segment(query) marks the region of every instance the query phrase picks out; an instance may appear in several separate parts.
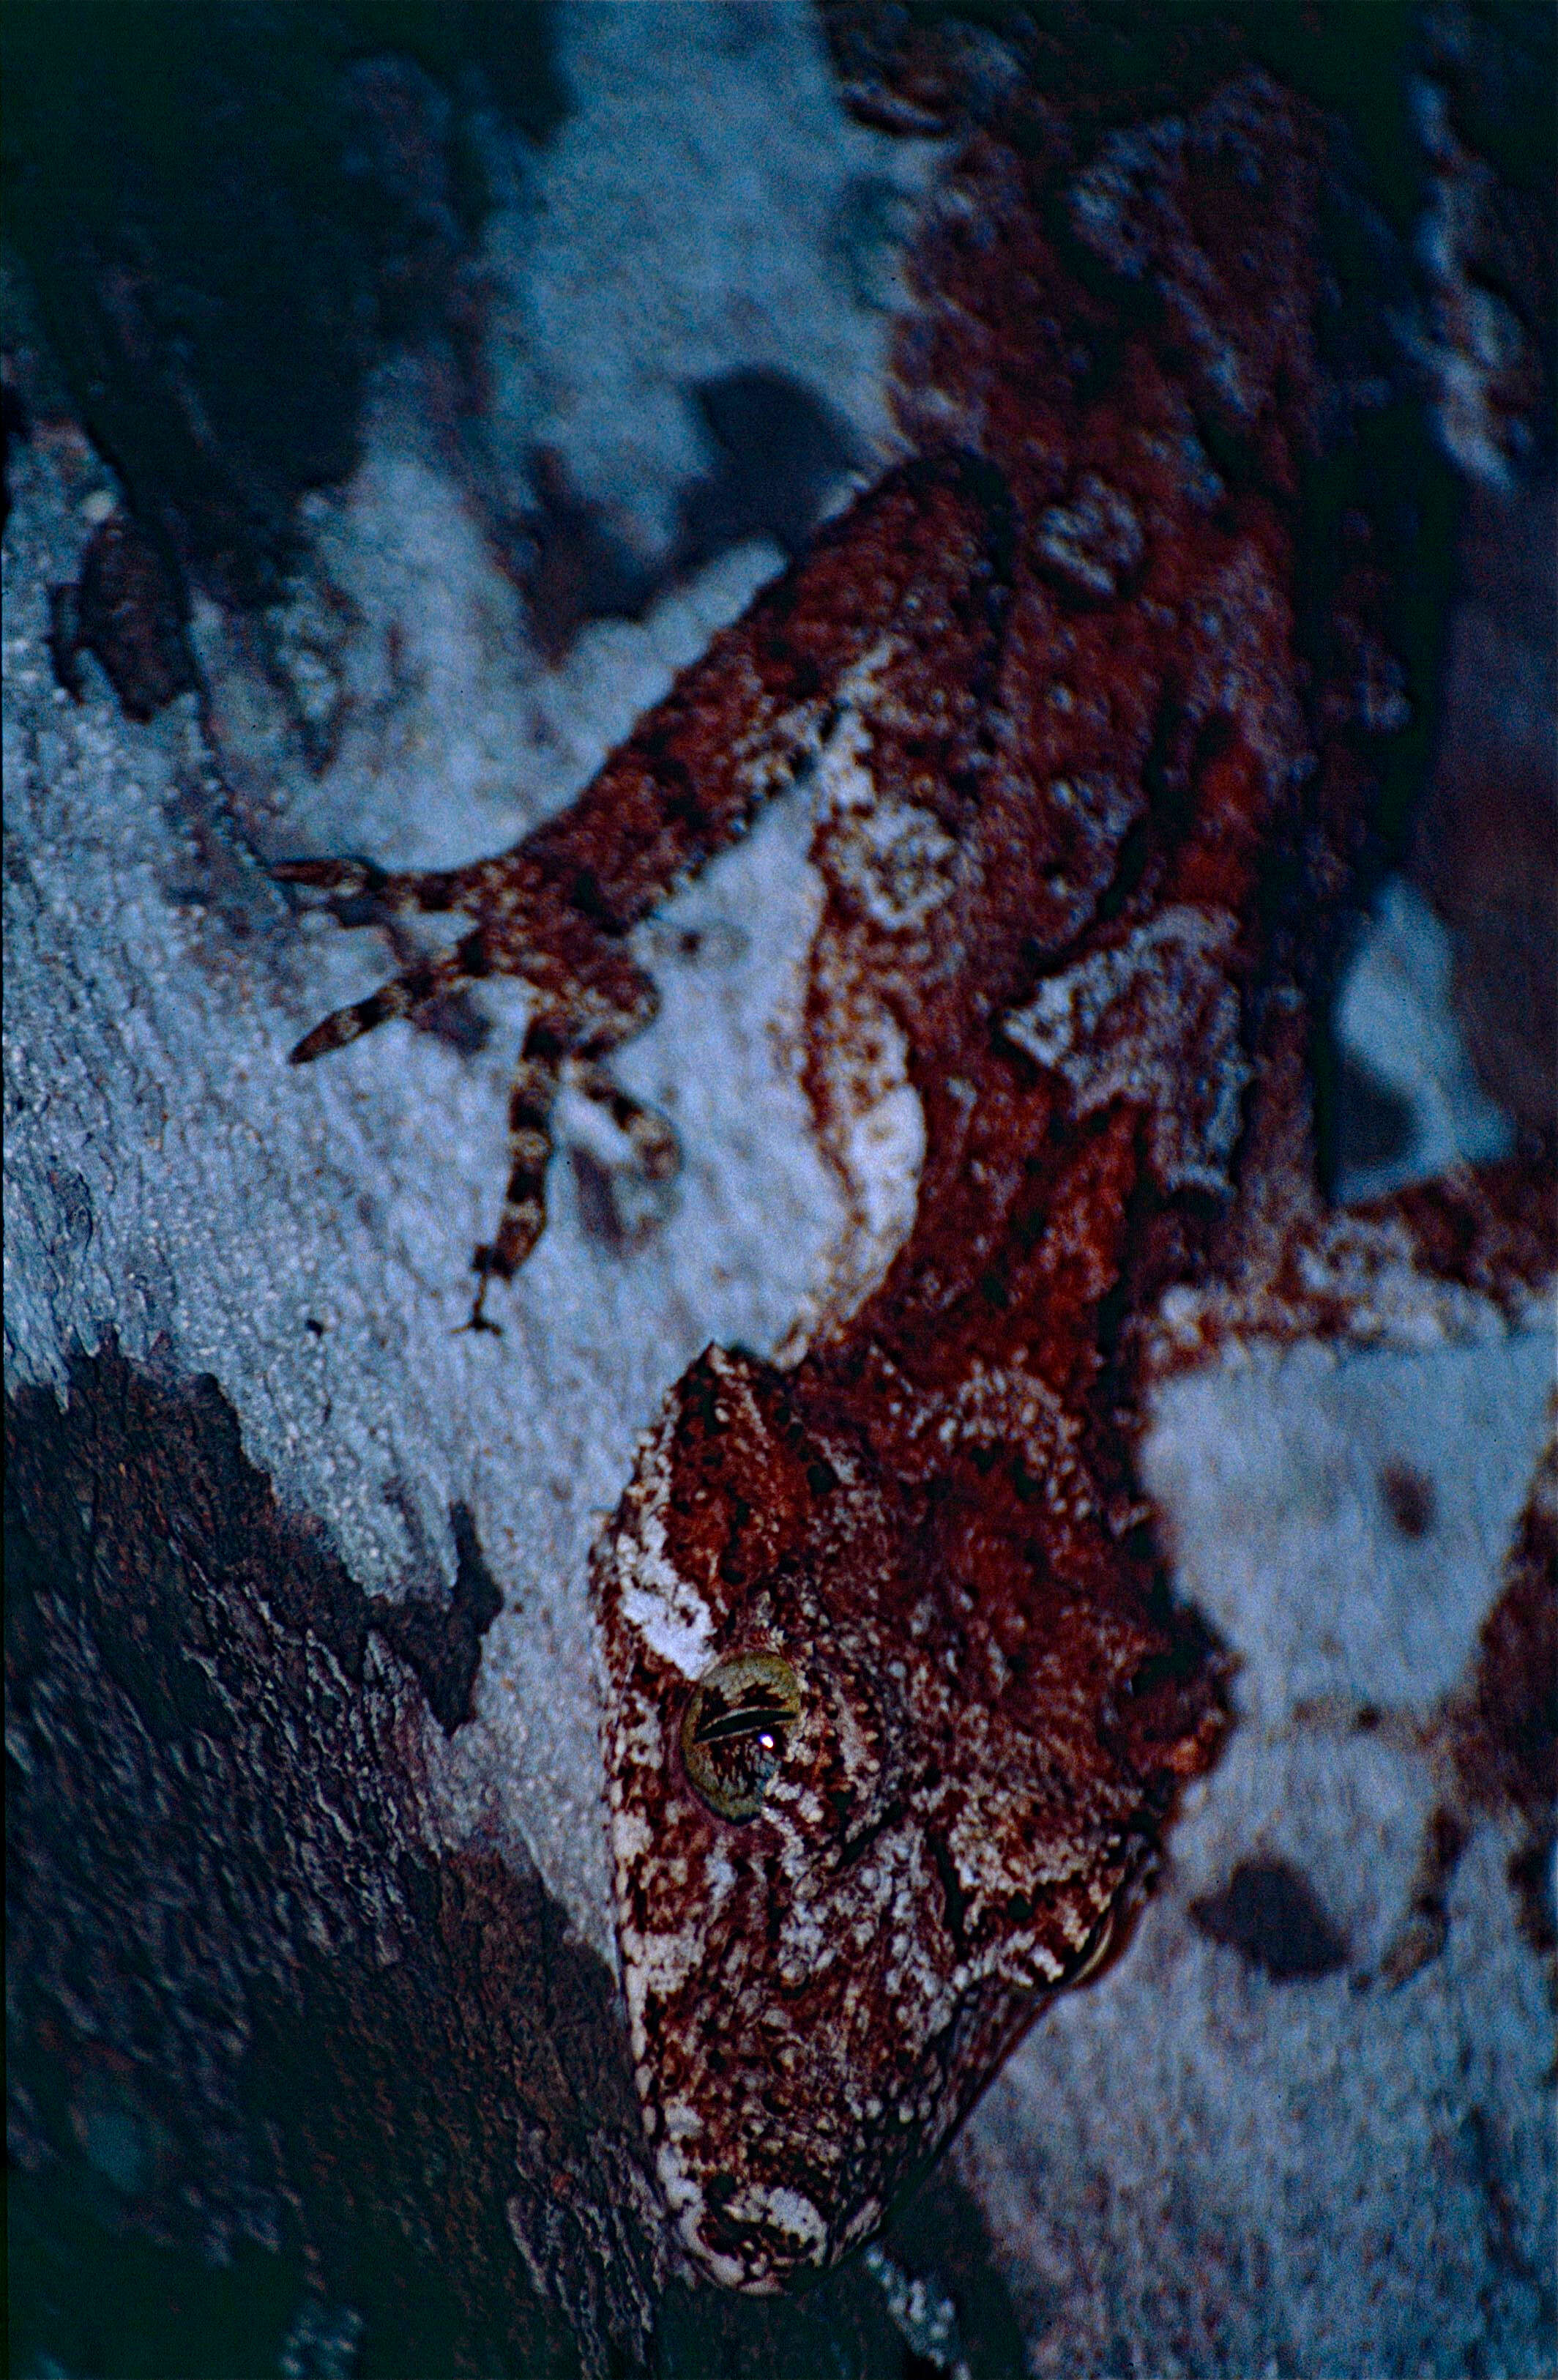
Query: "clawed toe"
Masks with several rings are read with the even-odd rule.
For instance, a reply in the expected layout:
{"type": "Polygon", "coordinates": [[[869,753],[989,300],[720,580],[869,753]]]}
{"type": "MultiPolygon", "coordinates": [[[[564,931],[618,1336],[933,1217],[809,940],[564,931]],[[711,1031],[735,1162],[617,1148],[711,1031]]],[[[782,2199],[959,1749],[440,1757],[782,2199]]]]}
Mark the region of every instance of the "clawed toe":
{"type": "Polygon", "coordinates": [[[661,1184],[671,1179],[680,1169],[681,1154],[676,1135],[669,1121],[625,1091],[598,1062],[576,1057],[568,1062],[568,1078],[573,1087],[608,1117],[616,1133],[627,1143],[633,1164],[649,1184],[661,1184]]]}
{"type": "Polygon", "coordinates": [[[290,1063],[304,1064],[346,1045],[384,1022],[408,1014],[461,984],[482,977],[487,971],[479,929],[445,953],[420,962],[363,999],[331,1014],[301,1038],[289,1054],[290,1063]]]}

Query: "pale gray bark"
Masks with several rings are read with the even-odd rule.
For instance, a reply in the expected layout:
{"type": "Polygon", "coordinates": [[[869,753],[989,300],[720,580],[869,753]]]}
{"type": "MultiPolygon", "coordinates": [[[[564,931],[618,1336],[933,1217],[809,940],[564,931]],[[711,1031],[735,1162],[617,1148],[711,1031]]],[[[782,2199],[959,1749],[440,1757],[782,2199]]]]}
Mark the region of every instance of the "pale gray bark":
{"type": "MultiPolygon", "coordinates": [[[[18,1733],[25,1942],[18,1945],[17,2153],[34,2170],[80,2152],[132,2223],[220,2255],[242,2239],[302,2241],[339,2295],[371,2235],[404,2239],[407,2301],[448,2292],[464,2369],[548,2368],[647,2356],[664,2251],[620,2056],[585,1557],[664,1390],[710,1339],[772,1350],[821,1277],[841,1217],[786,1050],[814,905],[803,805],[781,806],[644,938],[665,1008],[620,1072],[676,1123],[686,1161],[670,1208],[634,1228],[631,1183],[586,1110],[567,1116],[548,1236],[498,1310],[502,1339],[463,1337],[470,1252],[495,1217],[515,1002],[479,1050],[400,1025],[303,1075],[284,1063],[299,1031],[398,965],[381,938],[298,920],[257,855],[355,846],[389,864],[437,864],[498,846],[562,798],[779,556],[755,546],[547,671],[438,462],[408,429],[416,390],[388,381],[361,474],[319,521],[311,567],[357,605],[356,638],[333,658],[341,725],[330,765],[308,774],[273,688],[214,611],[195,622],[210,696],[129,725],[90,661],[79,705],[54,683],[46,590],[71,579],[104,469],[73,432],[44,431],[21,458],[6,548],[6,1342],[25,1502],[18,1733]]],[[[961,2185],[888,2243],[957,2298],[972,2369],[1006,2369],[1005,2279],[1034,2372],[1539,2372],[1553,2350],[1550,1967],[1522,1936],[1504,1870],[1517,1819],[1481,1815],[1452,1885],[1444,1951],[1395,1993],[1376,1976],[1409,1911],[1435,1795],[1434,1710],[1465,1682],[1538,1453],[1552,1369],[1547,1335],[1508,1336],[1492,1319],[1474,1343],[1330,1356],[1301,1348],[1165,1389],[1143,1460],[1178,1579],[1239,1658],[1237,1733],[1176,1832],[1166,1882],[1122,1962],[1034,2028],[955,2152],[961,2185]],[[1245,1862],[1306,1878],[1335,1946],[1330,1971],[1275,1980],[1270,1940],[1215,1941],[1193,1916],[1245,1862]],[[1428,1482],[1427,1525],[1404,1532],[1381,1481],[1404,1466],[1428,1482]]],[[[627,16],[574,11],[580,125],[550,165],[584,243],[517,262],[511,395],[651,546],[699,455],[666,391],[712,370],[793,362],[784,329],[869,457],[884,450],[882,289],[897,236],[843,242],[851,189],[897,207],[929,164],[846,126],[799,15],[764,11],[764,41],[794,46],[790,213],[768,185],[728,203],[726,298],[710,311],[707,247],[678,261],[675,155],[700,154],[717,188],[757,136],[725,100],[741,63],[660,58],[628,90],[609,55],[627,16]],[[621,382],[602,395],[578,358],[610,352],[621,382]]],[[[662,2369],[850,2349],[873,2372],[900,2351],[872,2283],[856,2273],[802,2312],[662,2315],[662,2369]]]]}

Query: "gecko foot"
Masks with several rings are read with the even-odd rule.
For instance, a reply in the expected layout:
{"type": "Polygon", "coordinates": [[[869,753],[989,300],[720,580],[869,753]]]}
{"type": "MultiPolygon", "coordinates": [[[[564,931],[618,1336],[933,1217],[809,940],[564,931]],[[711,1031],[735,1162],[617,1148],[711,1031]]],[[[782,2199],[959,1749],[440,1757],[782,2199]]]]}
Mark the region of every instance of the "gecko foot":
{"type": "Polygon", "coordinates": [[[363,999],[330,1014],[299,1040],[289,1054],[289,1063],[303,1064],[346,1045],[387,1020],[405,1016],[436,998],[489,973],[482,932],[478,928],[448,951],[420,961],[363,999]]]}

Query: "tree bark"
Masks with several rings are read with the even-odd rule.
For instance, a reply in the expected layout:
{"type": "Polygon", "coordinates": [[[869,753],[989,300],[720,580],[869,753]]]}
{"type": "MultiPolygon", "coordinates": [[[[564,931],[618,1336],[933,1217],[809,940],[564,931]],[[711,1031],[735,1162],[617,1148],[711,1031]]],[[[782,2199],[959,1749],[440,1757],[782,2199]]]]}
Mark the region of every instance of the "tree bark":
{"type": "MultiPolygon", "coordinates": [[[[626,2058],[610,1918],[586,1554],[664,1391],[709,1340],[772,1352],[823,1273],[841,1214],[794,1075],[794,999],[815,909],[803,810],[782,805],[646,932],[663,1015],[620,1060],[622,1080],[677,1123],[686,1163],[670,1203],[647,1208],[586,1112],[567,1123],[547,1237],[496,1311],[502,1337],[459,1335],[501,1181],[512,1012],[444,1011],[298,1075],[284,1063],[297,1033],[405,962],[379,940],[299,920],[257,856],[359,844],[390,864],[447,863],[502,844],[579,780],[800,530],[736,510],[754,544],[710,565],[667,529],[644,618],[577,629],[610,503],[576,503],[555,455],[537,465],[557,614],[530,620],[441,476],[390,402],[320,550],[361,602],[318,738],[272,646],[302,618],[197,599],[171,622],[103,530],[122,492],[62,403],[43,408],[17,460],[6,550],[6,1564],[11,2155],[21,2236],[47,2272],[38,2351],[112,2369],[132,2290],[199,2298],[209,2266],[234,2276],[208,2368],[390,2372],[852,2372],[999,2371],[1543,2370],[1552,2362],[1551,1711],[1518,1684],[1552,1676],[1551,1503],[1529,1493],[1547,1424],[1547,1339],[1474,1300],[1463,1339],[1371,1353],[1250,1349],[1162,1389],[1141,1464],[1176,1576],[1238,1658],[1238,1729],[1173,1840],[1171,1867],[1127,1959],[1035,2027],[870,2271],[858,2264],[794,2304],[747,2305],[685,2286],[667,2251],[626,2058]],[[486,627],[448,685],[415,640],[424,597],[379,562],[386,522],[486,627]],[[470,759],[477,686],[492,746],[528,735],[521,793],[470,759]],[[384,692],[368,600],[393,584],[381,646],[416,662],[384,692]],[[133,580],[144,635],[127,654],[109,616],[133,580]]],[[[742,217],[728,240],[833,403],[802,512],[839,457],[880,451],[888,218],[919,176],[844,120],[814,30],[794,33],[793,216],[774,215],[772,261],[742,217]]],[[[634,216],[580,180],[634,160],[651,212],[679,67],[641,37],[642,116],[622,135],[609,12],[573,11],[574,95],[591,133],[546,166],[577,213],[591,288],[634,216]]],[[[726,526],[732,486],[685,456],[643,465],[646,509],[726,526]]],[[[695,327],[675,364],[716,431],[751,354],[695,327]]],[[[679,262],[623,249],[624,324],[657,271],[670,297],[645,339],[694,316],[707,261],[679,262]]],[[[1499,468],[1500,415],[1474,430],[1466,468],[1499,468]]],[[[1442,181],[1479,191],[1470,149],[1440,146],[1442,181]]],[[[1457,318],[1445,298],[1431,350],[1447,390],[1457,318]]],[[[742,75],[735,45],[704,33],[703,72],[742,75]]],[[[734,104],[722,170],[734,189],[748,165],[734,104]]],[[[627,373],[619,423],[661,419],[627,373]]],[[[1510,976],[1550,986],[1537,937],[1510,976]]],[[[758,52],[803,18],[763,11],[758,52]]],[[[1419,878],[1465,880],[1442,849],[1419,878]]]]}

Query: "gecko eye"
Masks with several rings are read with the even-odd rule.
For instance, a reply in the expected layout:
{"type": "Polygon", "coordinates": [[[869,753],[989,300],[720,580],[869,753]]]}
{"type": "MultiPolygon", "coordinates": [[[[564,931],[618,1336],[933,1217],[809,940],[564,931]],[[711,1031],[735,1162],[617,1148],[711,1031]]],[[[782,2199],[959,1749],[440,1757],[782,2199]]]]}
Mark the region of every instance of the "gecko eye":
{"type": "Polygon", "coordinates": [[[735,1655],[716,1664],[696,1685],[682,1722],[681,1743],[687,1776],[700,1797],[717,1815],[740,1823],[755,1815],[784,1754],[789,1734],[800,1713],[801,1698],[797,1676],[786,1661],[773,1653],[755,1651],[735,1655]]]}

